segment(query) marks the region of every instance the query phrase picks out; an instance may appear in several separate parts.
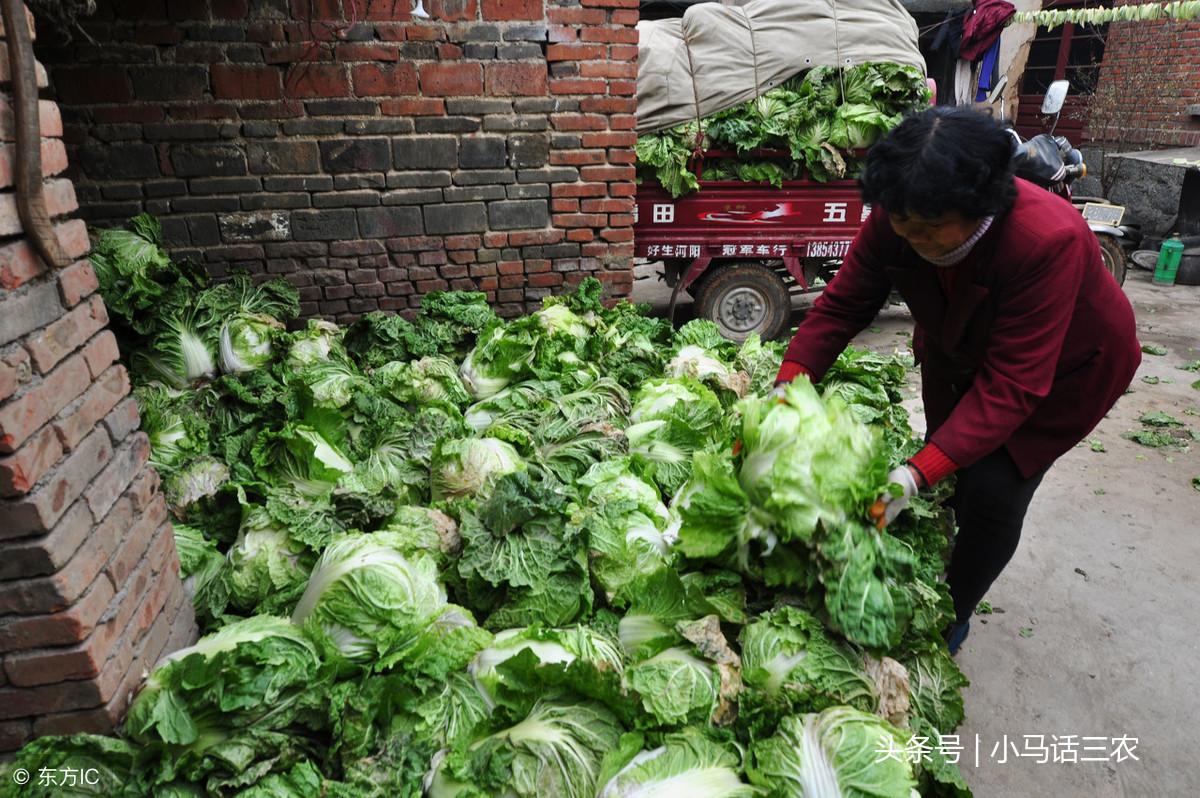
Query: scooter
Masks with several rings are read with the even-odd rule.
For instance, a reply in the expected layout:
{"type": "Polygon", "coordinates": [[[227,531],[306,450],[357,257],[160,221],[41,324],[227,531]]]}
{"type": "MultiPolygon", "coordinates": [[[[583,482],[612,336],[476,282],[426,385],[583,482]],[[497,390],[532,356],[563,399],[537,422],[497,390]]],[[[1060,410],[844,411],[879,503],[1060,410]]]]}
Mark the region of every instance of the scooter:
{"type": "Polygon", "coordinates": [[[1016,175],[1032,182],[1071,202],[1081,213],[1098,240],[1104,264],[1119,284],[1123,284],[1128,263],[1126,248],[1134,248],[1141,239],[1140,230],[1136,225],[1125,223],[1126,208],[1107,202],[1104,198],[1073,195],[1070,184],[1088,173],[1082,154],[1065,137],[1053,135],[1069,86],[1066,80],[1052,82],[1045,96],[1041,110],[1042,114],[1053,118],[1049,133],[1040,134],[1024,142],[1010,127],[1014,140],[1014,165],[1016,175]]]}

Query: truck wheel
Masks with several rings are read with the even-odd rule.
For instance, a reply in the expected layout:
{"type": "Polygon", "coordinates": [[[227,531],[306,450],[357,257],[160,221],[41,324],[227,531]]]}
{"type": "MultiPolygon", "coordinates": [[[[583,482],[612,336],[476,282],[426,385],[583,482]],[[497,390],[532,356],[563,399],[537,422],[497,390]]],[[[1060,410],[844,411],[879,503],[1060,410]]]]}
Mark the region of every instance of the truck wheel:
{"type": "Polygon", "coordinates": [[[742,342],[754,332],[765,340],[773,339],[783,331],[791,311],[790,295],[784,280],[774,271],[757,263],[741,263],[721,266],[711,272],[696,289],[696,301],[697,315],[717,323],[723,336],[735,342],[742,342]]]}
{"type": "Polygon", "coordinates": [[[1117,281],[1122,286],[1125,280],[1127,264],[1126,254],[1116,239],[1108,235],[1098,235],[1097,239],[1099,244],[1104,265],[1117,281]]]}

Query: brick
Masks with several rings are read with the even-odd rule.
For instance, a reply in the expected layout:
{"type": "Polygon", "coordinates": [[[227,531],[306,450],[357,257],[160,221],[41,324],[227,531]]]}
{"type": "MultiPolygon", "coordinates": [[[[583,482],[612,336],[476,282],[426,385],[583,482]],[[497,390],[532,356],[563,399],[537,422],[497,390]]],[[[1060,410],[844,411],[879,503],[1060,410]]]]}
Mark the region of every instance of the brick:
{"type": "Polygon", "coordinates": [[[445,101],[437,98],[405,98],[407,99],[384,100],[379,103],[380,114],[395,116],[435,116],[445,113],[445,101]]]}
{"type": "Polygon", "coordinates": [[[545,18],[545,9],[544,0],[482,0],[482,19],[490,21],[530,20],[539,20],[545,18]]]}
{"type": "Polygon", "coordinates": [[[22,747],[33,735],[32,727],[29,720],[14,720],[0,723],[0,752],[14,751],[22,747]]]}
{"type": "Polygon", "coordinates": [[[198,100],[203,98],[209,87],[209,70],[200,66],[183,66],[155,65],[147,67],[134,68],[129,71],[135,97],[142,101],[176,101],[192,99],[198,100]]]}
{"type": "Polygon", "coordinates": [[[633,97],[586,97],[580,101],[580,111],[587,113],[620,113],[625,114],[636,112],[637,99],[633,97]]]}
{"type": "Polygon", "coordinates": [[[540,96],[546,94],[548,75],[545,63],[499,63],[485,65],[485,79],[486,93],[491,96],[540,96]]]}
{"type": "Polygon", "coordinates": [[[277,100],[282,98],[282,74],[279,68],[272,66],[246,66],[226,64],[214,64],[210,69],[213,97],[217,99],[240,100],[277,100]]]}
{"type": "Polygon", "coordinates": [[[66,451],[70,451],[97,426],[130,390],[128,375],[123,365],[118,364],[109,368],[79,399],[62,411],[53,423],[54,429],[66,451]]]}
{"type": "Polygon", "coordinates": [[[597,9],[586,9],[578,7],[549,7],[547,11],[547,19],[551,22],[566,25],[602,25],[605,21],[605,11],[597,9]]]}
{"type": "Polygon", "coordinates": [[[73,308],[86,298],[92,295],[99,287],[98,279],[89,260],[82,260],[74,263],[61,271],[58,278],[59,294],[65,306],[73,308]]]}
{"type": "Polygon", "coordinates": [[[334,241],[358,238],[357,218],[353,209],[323,210],[302,210],[292,212],[291,219],[293,239],[297,241],[334,241]]]}
{"type": "Polygon", "coordinates": [[[45,482],[37,490],[21,499],[0,504],[0,538],[25,536],[51,529],[57,521],[86,488],[88,484],[112,457],[112,446],[107,434],[102,428],[94,431],[64,460],[44,478],[45,482]]]}
{"type": "Polygon", "coordinates": [[[293,64],[284,79],[284,96],[288,98],[317,98],[321,97],[344,98],[350,94],[350,87],[348,73],[345,67],[340,64],[307,63],[293,64]]]}
{"type": "Polygon", "coordinates": [[[391,167],[391,148],[388,139],[381,138],[373,139],[354,138],[319,142],[322,164],[328,172],[360,172],[385,171],[391,167]]]}
{"type": "Polygon", "coordinates": [[[595,94],[602,94],[607,88],[605,81],[598,79],[587,79],[572,78],[568,79],[555,79],[550,81],[549,86],[550,93],[556,95],[595,94]]]}
{"type": "Polygon", "coordinates": [[[481,65],[468,63],[430,63],[422,66],[420,72],[420,89],[422,94],[428,97],[476,95],[483,93],[483,78],[481,65]]]}
{"type": "Polygon", "coordinates": [[[84,493],[84,498],[95,519],[103,519],[136,475],[140,474],[148,460],[150,449],[149,440],[145,433],[140,432],[124,441],[116,452],[110,462],[84,493]]]}
{"type": "Polygon", "coordinates": [[[136,143],[81,147],[75,154],[79,164],[86,175],[96,180],[127,179],[134,180],[160,178],[161,174],[157,153],[152,145],[136,143]]]}
{"type": "Polygon", "coordinates": [[[587,42],[601,42],[635,44],[639,41],[637,28],[611,27],[593,27],[581,30],[581,40],[587,42]]]}
{"type": "MultiPolygon", "coordinates": [[[[270,174],[305,173],[317,171],[319,164],[319,151],[317,142],[302,140],[283,140],[281,141],[253,142],[247,144],[246,153],[249,170],[256,174],[270,174]]],[[[269,185],[267,190],[274,190],[269,185]]]]}
{"type": "Polygon", "coordinates": [[[517,247],[554,244],[563,240],[563,231],[550,229],[551,230],[528,230],[509,233],[509,245],[517,247]]]}
{"type": "Polygon", "coordinates": [[[176,175],[183,177],[197,176],[202,177],[243,175],[247,173],[247,161],[245,153],[237,146],[229,144],[211,145],[186,144],[170,146],[170,159],[176,175]]]}
{"type": "Polygon", "coordinates": [[[584,165],[607,164],[607,153],[603,150],[568,150],[550,152],[549,161],[552,165],[574,165],[579,166],[584,165]]]}
{"type": "Polygon", "coordinates": [[[419,235],[424,232],[421,209],[417,207],[396,206],[362,208],[357,211],[360,234],[365,238],[390,238],[402,236],[419,235]]]}
{"type": "Polygon", "coordinates": [[[553,186],[550,194],[555,198],[584,197],[599,197],[608,195],[608,187],[602,183],[566,183],[553,186]]]}
{"type": "Polygon", "coordinates": [[[362,97],[408,95],[417,93],[418,87],[417,69],[413,63],[402,63],[400,64],[362,64],[353,66],[351,72],[355,95],[362,97]]]}
{"type": "Polygon", "coordinates": [[[425,170],[444,168],[456,168],[459,162],[458,141],[455,137],[439,137],[423,136],[415,137],[397,138],[393,140],[393,166],[398,170],[414,169],[425,170]]]}
{"type": "MultiPolygon", "coordinates": [[[[149,549],[156,530],[165,523],[168,517],[165,500],[161,494],[156,494],[146,508],[133,516],[135,523],[127,530],[123,542],[103,565],[103,572],[116,588],[121,589],[136,571],[143,555],[149,549]]],[[[115,507],[122,508],[130,499],[123,497],[115,507]]],[[[105,518],[104,525],[109,523],[111,519],[105,518]]],[[[170,525],[166,523],[165,528],[170,529],[170,525]]]]}
{"type": "Polygon", "coordinates": [[[484,136],[482,137],[465,137],[461,140],[460,147],[459,161],[462,168],[493,168],[506,166],[507,160],[507,144],[505,138],[484,136]]]}
{"type": "MultiPolygon", "coordinates": [[[[48,100],[39,100],[39,117],[41,128],[40,133],[42,137],[61,137],[63,133],[61,116],[57,104],[48,100]]],[[[0,141],[15,141],[15,119],[8,95],[0,96],[0,141]]]]}
{"type": "Polygon", "coordinates": [[[574,113],[558,113],[551,115],[550,120],[552,127],[558,131],[599,131],[608,129],[609,121],[607,117],[600,115],[589,115],[574,113]]]}
{"type": "Polygon", "coordinates": [[[54,526],[53,530],[40,537],[6,545],[4,558],[0,565],[0,580],[26,579],[57,572],[65,566],[91,533],[94,524],[92,516],[84,501],[77,501],[54,526]]]}
{"type": "MultiPolygon", "coordinates": [[[[100,103],[129,103],[133,98],[129,77],[125,69],[118,67],[94,65],[83,67],[66,67],[54,69],[54,83],[58,96],[58,101],[67,105],[88,105],[100,103]]],[[[3,59],[5,75],[7,73],[7,56],[3,59]]]]}
{"type": "Polygon", "coordinates": [[[0,313],[0,347],[32,331],[50,324],[61,315],[63,311],[54,282],[41,282],[5,296],[3,313],[0,313]]]}
{"type": "Polygon", "coordinates": [[[483,203],[458,203],[442,205],[429,205],[424,207],[425,232],[431,235],[455,234],[481,232],[487,228],[486,208],[483,203]]]}
{"type": "Polygon", "coordinates": [[[631,166],[585,166],[580,170],[582,179],[592,181],[633,181],[635,177],[635,168],[631,166]]]}
{"type": "Polygon", "coordinates": [[[0,407],[0,454],[11,453],[64,407],[85,391],[90,381],[86,363],[81,355],[74,355],[61,364],[38,384],[19,398],[0,407]]]}
{"type": "Polygon", "coordinates": [[[100,297],[94,297],[90,302],[76,307],[64,316],[28,338],[25,344],[38,374],[46,374],[67,356],[81,346],[108,323],[108,315],[100,297]]]}
{"type": "Polygon", "coordinates": [[[547,62],[566,61],[579,61],[602,60],[606,58],[606,49],[603,45],[589,44],[556,43],[548,45],[546,55],[547,62]]]}
{"type": "Polygon", "coordinates": [[[174,547],[170,544],[171,527],[163,524],[156,532],[150,529],[146,536],[154,536],[139,565],[139,572],[131,576],[110,606],[116,610],[101,620],[86,639],[68,647],[34,650],[9,655],[4,662],[5,672],[12,685],[29,687],[98,676],[117,645],[133,648],[140,642],[143,634],[164,611],[172,591],[180,588],[177,579],[165,578],[153,579],[153,574],[164,570],[167,557],[176,557],[174,547]]]}
{"type": "Polygon", "coordinates": [[[489,222],[491,229],[502,230],[508,230],[528,228],[538,228],[548,226],[550,219],[547,202],[543,200],[520,200],[516,201],[502,201],[490,203],[488,207],[489,222]]]}
{"type": "MultiPolygon", "coordinates": [[[[0,458],[0,496],[15,496],[27,494],[33,487],[63,455],[63,449],[52,427],[47,426],[40,430],[16,452],[10,456],[0,458]]],[[[0,561],[0,574],[4,564],[0,561]]]]}

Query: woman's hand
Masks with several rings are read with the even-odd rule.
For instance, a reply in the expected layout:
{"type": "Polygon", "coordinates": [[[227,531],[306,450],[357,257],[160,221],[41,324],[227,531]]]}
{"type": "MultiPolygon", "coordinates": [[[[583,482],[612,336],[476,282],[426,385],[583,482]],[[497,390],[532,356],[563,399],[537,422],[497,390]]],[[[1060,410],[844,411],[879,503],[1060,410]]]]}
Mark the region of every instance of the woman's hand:
{"type": "Polygon", "coordinates": [[[888,484],[894,483],[900,485],[902,489],[901,495],[896,496],[889,492],[883,493],[870,508],[869,515],[877,529],[881,531],[896,518],[901,511],[907,507],[910,498],[919,492],[920,476],[912,466],[906,464],[893,469],[888,476],[888,484]]]}

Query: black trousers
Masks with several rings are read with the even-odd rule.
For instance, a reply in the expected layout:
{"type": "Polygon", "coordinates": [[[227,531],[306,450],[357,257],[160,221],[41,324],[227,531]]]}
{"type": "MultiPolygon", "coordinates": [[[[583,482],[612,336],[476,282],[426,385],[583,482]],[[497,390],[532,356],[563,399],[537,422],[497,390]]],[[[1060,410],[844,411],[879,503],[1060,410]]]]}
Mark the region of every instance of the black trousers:
{"type": "Polygon", "coordinates": [[[968,620],[979,602],[1011,559],[1018,545],[1027,509],[1047,469],[1025,479],[1006,450],[1002,447],[958,472],[955,493],[949,503],[954,511],[959,529],[947,573],[947,580],[954,602],[957,623],[968,620]]]}

